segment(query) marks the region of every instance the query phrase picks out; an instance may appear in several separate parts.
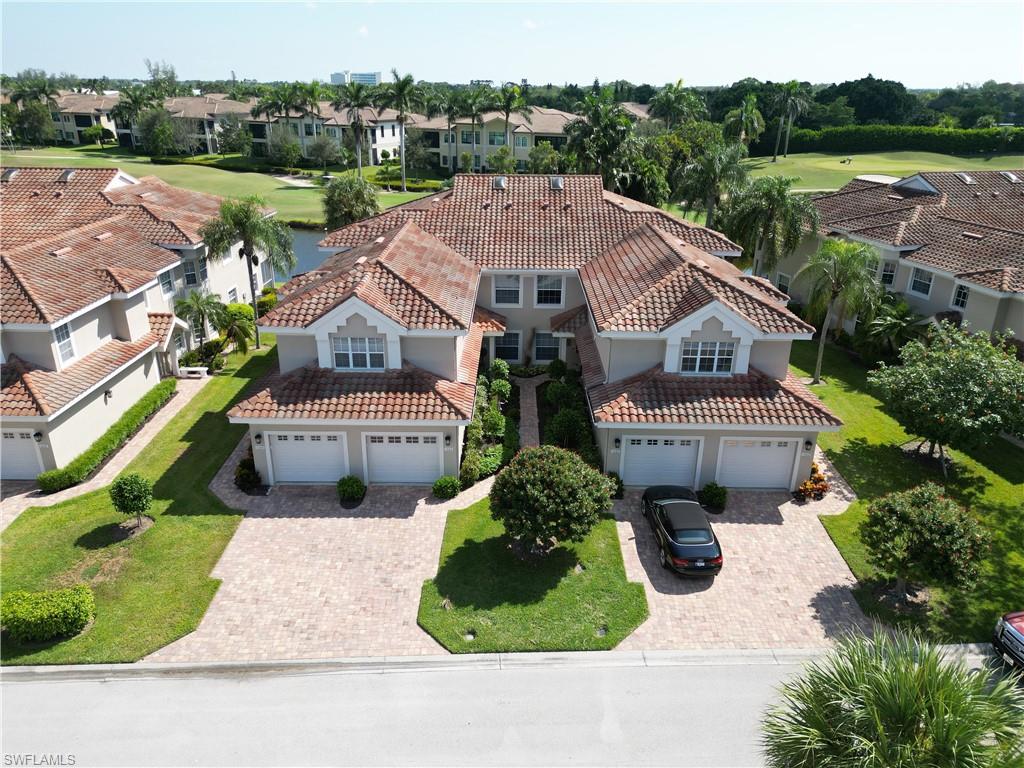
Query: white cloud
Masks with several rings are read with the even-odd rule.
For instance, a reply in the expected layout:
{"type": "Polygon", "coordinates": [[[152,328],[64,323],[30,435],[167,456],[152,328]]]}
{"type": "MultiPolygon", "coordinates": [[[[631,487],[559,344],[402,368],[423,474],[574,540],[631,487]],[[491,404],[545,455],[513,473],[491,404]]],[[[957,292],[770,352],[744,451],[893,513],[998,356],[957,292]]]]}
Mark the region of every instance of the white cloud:
{"type": "Polygon", "coordinates": [[[369,37],[370,32],[366,25],[359,26],[358,32],[359,36],[365,38],[369,37]]]}
{"type": "Polygon", "coordinates": [[[528,30],[534,30],[538,28],[538,24],[533,20],[528,18],[523,21],[523,27],[528,30]]]}

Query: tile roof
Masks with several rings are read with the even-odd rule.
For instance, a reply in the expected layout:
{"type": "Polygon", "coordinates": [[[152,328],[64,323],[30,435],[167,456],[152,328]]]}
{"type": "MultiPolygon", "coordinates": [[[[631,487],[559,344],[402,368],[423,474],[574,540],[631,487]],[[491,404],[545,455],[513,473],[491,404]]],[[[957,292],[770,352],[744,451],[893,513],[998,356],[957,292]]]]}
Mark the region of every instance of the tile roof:
{"type": "Polygon", "coordinates": [[[274,327],[306,327],[351,297],[357,297],[406,328],[445,330],[468,330],[472,322],[479,270],[474,264],[419,227],[415,221],[408,220],[370,242],[331,256],[314,272],[304,274],[284,286],[280,303],[262,318],[261,324],[274,327]]]}
{"type": "Polygon", "coordinates": [[[619,105],[635,118],[641,120],[650,118],[650,105],[636,102],[621,102],[619,105]]]}
{"type": "Polygon", "coordinates": [[[564,189],[552,191],[548,176],[520,174],[507,176],[506,190],[492,189],[493,175],[458,174],[452,190],[415,201],[328,234],[320,244],[324,248],[352,247],[372,240],[409,219],[482,268],[501,269],[575,269],[600,254],[644,222],[655,224],[674,236],[711,254],[739,255],[740,248],[723,235],[675,217],[661,210],[605,191],[599,176],[567,175],[563,177],[564,189]]]}
{"type": "Polygon", "coordinates": [[[469,332],[463,342],[463,346],[458,365],[458,381],[475,384],[479,368],[481,349],[485,335],[497,335],[503,333],[505,329],[505,318],[478,305],[475,309],[472,323],[469,332]]]}
{"type": "Polygon", "coordinates": [[[76,398],[85,393],[132,360],[162,342],[158,330],[152,331],[134,342],[113,339],[60,371],[54,371],[34,365],[14,355],[9,356],[7,362],[1,366],[0,414],[7,416],[52,416],[76,398]]]}
{"type": "Polygon", "coordinates": [[[175,325],[175,316],[171,313],[151,313],[147,315],[149,321],[151,333],[159,340],[161,348],[165,349],[168,347],[175,325]]]}
{"type": "Polygon", "coordinates": [[[586,303],[566,310],[551,317],[549,323],[549,327],[552,333],[567,334],[575,333],[578,329],[589,323],[589,314],[586,303]]]}
{"type": "Polygon", "coordinates": [[[91,114],[95,115],[104,112],[108,112],[119,103],[119,94],[74,93],[62,93],[55,99],[58,112],[70,114],[91,114]]]}
{"type": "Polygon", "coordinates": [[[269,419],[338,419],[367,421],[384,420],[424,420],[463,421],[471,418],[475,393],[475,384],[445,380],[407,363],[402,369],[373,373],[340,372],[311,366],[271,378],[265,388],[233,407],[228,413],[229,418],[244,420],[269,419]]]}
{"type": "Polygon", "coordinates": [[[723,304],[742,316],[765,333],[813,333],[813,328],[784,307],[785,295],[757,280],[752,280],[731,264],[721,259],[711,258],[691,245],[650,224],[643,224],[599,256],[585,264],[579,271],[584,291],[599,331],[658,332],[665,330],[699,309],[714,302],[723,304]]]}
{"type": "Polygon", "coordinates": [[[680,424],[835,427],[843,423],[830,411],[791,374],[782,382],[750,368],[748,373],[722,377],[689,377],[664,372],[658,367],[629,378],[591,388],[588,393],[595,421],[606,423],[624,423],[680,424]]]}
{"type": "MultiPolygon", "coordinates": [[[[516,114],[510,115],[509,123],[511,133],[528,133],[550,135],[564,135],[566,125],[579,116],[572,113],[548,107],[533,106],[529,118],[516,114]]],[[[428,118],[420,116],[414,122],[415,127],[427,130],[447,130],[448,126],[447,119],[443,116],[428,118]]],[[[493,110],[483,113],[481,121],[476,122],[478,127],[497,121],[504,127],[504,114],[493,110]]],[[[453,124],[453,129],[469,128],[470,120],[464,116],[453,124]]]]}
{"type": "Polygon", "coordinates": [[[507,320],[505,316],[481,306],[477,305],[474,309],[473,324],[478,325],[485,336],[500,335],[504,334],[507,326],[507,320]]]}
{"type": "Polygon", "coordinates": [[[249,118],[252,105],[247,102],[236,101],[228,99],[223,95],[213,95],[174,97],[165,99],[163,105],[173,118],[212,119],[233,114],[249,118]]]}
{"type": "Polygon", "coordinates": [[[584,383],[587,388],[602,385],[605,380],[605,373],[602,361],[596,343],[591,324],[588,322],[576,331],[575,339],[577,351],[581,364],[581,369],[584,383]]]}

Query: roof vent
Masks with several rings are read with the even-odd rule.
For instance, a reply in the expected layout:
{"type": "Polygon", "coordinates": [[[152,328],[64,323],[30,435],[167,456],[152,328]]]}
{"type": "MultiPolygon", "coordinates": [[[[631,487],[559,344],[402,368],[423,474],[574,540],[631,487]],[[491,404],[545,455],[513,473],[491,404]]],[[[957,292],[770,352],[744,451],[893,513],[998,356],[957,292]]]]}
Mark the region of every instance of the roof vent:
{"type": "Polygon", "coordinates": [[[542,209],[542,210],[546,210],[550,207],[550,203],[547,201],[542,201],[540,205],[542,209]]]}
{"type": "Polygon", "coordinates": [[[375,237],[374,243],[379,244],[383,243],[384,241],[384,237],[383,235],[376,238],[375,237]]]}
{"type": "Polygon", "coordinates": [[[967,231],[962,232],[963,237],[974,240],[984,240],[984,235],[978,233],[967,231]]]}
{"type": "Polygon", "coordinates": [[[1022,183],[1022,179],[1012,172],[1008,171],[999,171],[1000,175],[1004,177],[1009,183],[1014,184],[1022,183]]]}
{"type": "Polygon", "coordinates": [[[15,168],[3,170],[2,176],[0,176],[0,181],[7,182],[14,178],[17,173],[19,169],[15,168]]]}
{"type": "Polygon", "coordinates": [[[568,202],[566,202],[562,207],[563,211],[567,211],[571,209],[572,205],[568,202]]]}
{"type": "Polygon", "coordinates": [[[72,179],[76,173],[76,169],[65,169],[58,178],[58,182],[62,183],[66,183],[72,179]]]}
{"type": "Polygon", "coordinates": [[[503,190],[507,189],[507,176],[496,176],[492,178],[492,189],[499,190],[503,190]]]}
{"type": "Polygon", "coordinates": [[[504,209],[507,210],[511,208],[513,203],[509,202],[505,202],[503,206],[504,209]]]}
{"type": "Polygon", "coordinates": [[[888,196],[887,194],[887,199],[891,200],[900,201],[904,199],[901,195],[897,194],[889,194],[888,196]]]}
{"type": "Polygon", "coordinates": [[[550,190],[564,190],[564,177],[560,176],[550,176],[549,179],[550,190]]]}
{"type": "Polygon", "coordinates": [[[964,183],[968,185],[973,185],[977,183],[969,174],[962,172],[958,172],[954,175],[964,183]]]}
{"type": "Polygon", "coordinates": [[[66,255],[70,253],[72,249],[68,246],[57,249],[51,252],[51,256],[52,255],[56,257],[61,257],[66,255]]]}
{"type": "Polygon", "coordinates": [[[981,193],[977,191],[975,191],[973,196],[975,197],[973,198],[979,198],[981,197],[981,193]]]}
{"type": "Polygon", "coordinates": [[[489,201],[485,201],[482,206],[485,210],[490,208],[489,207],[491,206],[491,202],[489,201]]]}
{"type": "Polygon", "coordinates": [[[98,241],[103,241],[108,239],[112,237],[112,233],[108,231],[95,235],[94,239],[98,241]]]}
{"type": "Polygon", "coordinates": [[[993,191],[992,190],[991,195],[994,198],[998,198],[999,196],[999,192],[997,191],[993,191]]]}

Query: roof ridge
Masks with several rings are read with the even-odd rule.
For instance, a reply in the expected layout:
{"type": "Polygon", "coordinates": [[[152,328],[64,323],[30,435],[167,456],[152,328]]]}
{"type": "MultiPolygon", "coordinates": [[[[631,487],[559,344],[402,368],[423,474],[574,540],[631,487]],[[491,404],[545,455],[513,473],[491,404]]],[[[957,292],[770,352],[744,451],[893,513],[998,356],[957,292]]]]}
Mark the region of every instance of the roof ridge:
{"type": "Polygon", "coordinates": [[[788,369],[785,379],[779,380],[769,376],[753,366],[748,366],[748,371],[768,381],[777,381],[780,387],[799,399],[822,415],[838,420],[837,416],[796,377],[788,369]]]}
{"type": "Polygon", "coordinates": [[[34,402],[37,408],[43,415],[47,415],[53,411],[53,409],[42,395],[37,392],[35,387],[28,375],[35,369],[27,364],[24,360],[15,354],[10,354],[7,360],[8,364],[14,363],[17,372],[17,376],[34,402]]]}
{"type": "MultiPolygon", "coordinates": [[[[469,327],[459,319],[442,307],[436,302],[386,264],[378,260],[374,265],[386,271],[403,285],[416,294],[436,311],[461,328],[469,327]]],[[[472,320],[469,321],[471,326],[472,320]]]]}
{"type": "MultiPolygon", "coordinates": [[[[26,250],[43,246],[53,242],[72,238],[91,228],[99,228],[112,222],[121,222],[127,218],[127,212],[105,216],[77,226],[63,230],[58,233],[35,239],[4,250],[4,254],[16,255],[26,250]]],[[[118,207],[111,203],[111,207],[118,207]]]]}
{"type": "Polygon", "coordinates": [[[994,230],[996,233],[1016,235],[1024,234],[1024,227],[1020,230],[1011,229],[996,225],[988,224],[978,221],[973,221],[961,218],[957,216],[945,213],[938,213],[937,218],[982,229],[994,230]]]}
{"type": "Polygon", "coordinates": [[[51,322],[52,316],[48,313],[33,292],[28,286],[27,282],[20,276],[12,263],[6,254],[0,254],[0,260],[10,273],[23,293],[45,322],[51,322]]]}

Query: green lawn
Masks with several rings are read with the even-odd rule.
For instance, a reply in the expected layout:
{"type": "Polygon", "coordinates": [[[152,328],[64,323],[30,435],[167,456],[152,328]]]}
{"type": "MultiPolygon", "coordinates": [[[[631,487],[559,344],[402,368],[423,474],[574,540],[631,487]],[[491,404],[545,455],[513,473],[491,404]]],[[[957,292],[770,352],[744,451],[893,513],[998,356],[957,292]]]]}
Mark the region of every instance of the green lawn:
{"type": "Polygon", "coordinates": [[[866,174],[882,174],[901,177],[921,171],[970,170],[1011,170],[1024,168],[1024,155],[1014,154],[963,157],[926,152],[897,151],[899,152],[832,154],[814,153],[792,154],[787,158],[779,157],[778,163],[772,163],[770,158],[751,158],[746,162],[753,176],[782,175],[800,177],[793,187],[806,190],[829,190],[838,189],[856,176],[866,174]],[[848,156],[854,158],[851,164],[841,164],[848,156]]]}
{"type": "Polygon", "coordinates": [[[137,539],[118,541],[116,531],[123,518],[113,509],[105,488],[50,508],[38,507],[25,511],[3,532],[0,577],[4,590],[40,590],[87,582],[95,590],[97,610],[95,624],[83,634],[62,642],[23,648],[5,638],[1,656],[5,664],[55,664],[135,661],[195,629],[220,584],[209,575],[242,518],[240,512],[225,507],[206,487],[245,432],[244,426],[227,424],[225,413],[250,385],[268,372],[277,359],[272,336],[264,334],[265,349],[247,356],[231,355],[223,374],[216,377],[168,424],[125,470],[139,472],[154,482],[154,501],[150,514],[157,522],[137,539]]]}
{"type": "Polygon", "coordinates": [[[465,510],[449,511],[437,577],[424,583],[418,615],[419,624],[451,652],[490,652],[606,650],[614,647],[646,619],[648,612],[643,586],[626,579],[615,523],[611,517],[604,517],[582,543],[561,545],[539,562],[522,562],[511,551],[502,524],[491,519],[486,498],[465,510]],[[465,636],[472,631],[476,637],[471,642],[465,636]],[[450,610],[443,606],[445,597],[450,601],[450,610]],[[577,562],[583,565],[582,573],[576,571],[577,562]]]}
{"type": "MultiPolygon", "coordinates": [[[[194,165],[170,165],[152,164],[148,157],[119,148],[108,148],[103,150],[93,147],[53,147],[36,150],[0,153],[0,164],[7,166],[117,167],[136,177],[154,175],[169,183],[188,189],[224,196],[236,197],[258,195],[264,198],[282,220],[322,223],[321,187],[306,188],[293,186],[267,174],[247,172],[238,172],[194,165]]],[[[382,207],[389,207],[422,197],[424,193],[391,193],[381,192],[380,197],[382,207]]]]}
{"type": "MultiPolygon", "coordinates": [[[[882,408],[881,403],[868,392],[865,369],[836,347],[827,347],[823,368],[826,384],[813,390],[846,424],[839,433],[823,433],[818,441],[860,498],[847,512],[838,516],[822,516],[821,520],[861,584],[854,592],[864,611],[887,621],[899,620],[922,625],[935,637],[954,642],[982,642],[988,638],[995,620],[1004,612],[1024,606],[1024,451],[999,438],[970,453],[950,451],[958,470],[945,482],[940,473],[904,456],[897,447],[911,438],[882,408]],[[869,499],[916,485],[928,479],[945,485],[949,492],[976,515],[993,534],[993,547],[982,564],[980,583],[971,591],[934,590],[931,611],[898,617],[876,598],[879,575],[868,562],[858,532],[869,499]]],[[[800,376],[813,370],[816,342],[794,342],[791,362],[800,376]]]]}

